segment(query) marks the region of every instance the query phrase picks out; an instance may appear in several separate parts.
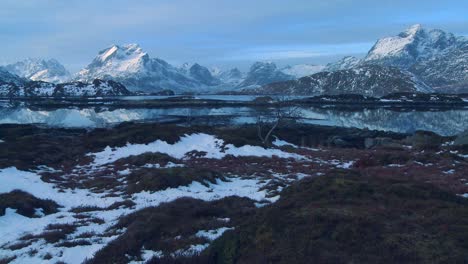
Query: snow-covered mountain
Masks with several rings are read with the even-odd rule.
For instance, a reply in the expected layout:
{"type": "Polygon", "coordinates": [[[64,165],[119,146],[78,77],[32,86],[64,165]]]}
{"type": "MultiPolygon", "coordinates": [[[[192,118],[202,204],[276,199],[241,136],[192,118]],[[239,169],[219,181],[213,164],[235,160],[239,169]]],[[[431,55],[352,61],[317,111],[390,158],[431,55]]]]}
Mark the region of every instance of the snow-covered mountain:
{"type": "Polygon", "coordinates": [[[457,88],[463,88],[464,92],[468,91],[468,41],[460,39],[457,44],[457,47],[437,56],[419,61],[408,69],[418,76],[428,84],[442,92],[457,92],[457,88]]]}
{"type": "Polygon", "coordinates": [[[8,71],[3,67],[0,66],[0,84],[5,84],[9,83],[10,84],[21,85],[27,82],[27,79],[21,77],[8,71]]]}
{"type": "Polygon", "coordinates": [[[5,68],[8,71],[19,76],[35,81],[42,81],[54,83],[58,83],[65,82],[70,80],[71,76],[64,66],[54,59],[45,60],[45,59],[30,58],[25,60],[17,62],[13,64],[6,65],[5,68]]]}
{"type": "Polygon", "coordinates": [[[441,92],[450,92],[451,87],[467,86],[468,80],[468,39],[464,37],[456,37],[452,33],[448,33],[438,29],[425,29],[419,24],[413,26],[396,36],[380,39],[369,52],[364,61],[367,63],[396,66],[402,69],[407,69],[416,75],[429,85],[437,89],[441,92]],[[448,91],[443,91],[445,87],[448,91]]]}
{"type": "Polygon", "coordinates": [[[212,75],[216,78],[220,80],[225,86],[230,87],[235,87],[239,85],[245,78],[245,74],[242,72],[237,68],[233,68],[225,71],[221,70],[218,68],[212,68],[211,71],[212,75]]]}
{"type": "Polygon", "coordinates": [[[391,93],[402,92],[431,92],[432,89],[419,80],[411,73],[402,71],[398,68],[385,66],[373,65],[364,65],[350,69],[331,72],[321,72],[295,80],[274,83],[247,92],[259,94],[277,94],[300,95],[308,95],[306,96],[320,95],[359,94],[369,96],[380,97],[391,93]]]}
{"type": "Polygon", "coordinates": [[[396,36],[386,37],[378,40],[376,44],[371,49],[364,60],[365,62],[396,66],[403,68],[409,68],[414,64],[420,61],[428,60],[456,49],[460,41],[453,34],[437,29],[424,29],[420,24],[416,24],[396,36]]]}
{"type": "Polygon", "coordinates": [[[99,52],[98,56],[85,68],[78,73],[74,80],[88,82],[94,79],[114,80],[122,83],[129,89],[135,91],[155,92],[169,89],[178,92],[195,91],[200,90],[209,89],[207,82],[211,85],[210,80],[203,80],[203,84],[198,78],[203,79],[205,71],[196,65],[193,71],[187,71],[190,73],[184,73],[178,68],[171,65],[162,59],[152,58],[136,44],[130,44],[122,46],[114,45],[99,52]]]}
{"type": "Polygon", "coordinates": [[[324,70],[325,66],[321,65],[305,64],[296,64],[298,65],[287,66],[282,68],[281,71],[286,74],[289,75],[296,77],[294,78],[299,78],[311,75],[324,70]]]}
{"type": "Polygon", "coordinates": [[[200,64],[196,63],[190,64],[192,63],[184,63],[180,68],[181,72],[196,80],[202,84],[202,85],[209,86],[216,86],[221,84],[221,81],[214,76],[210,70],[206,67],[200,65],[200,64]]]}
{"type": "Polygon", "coordinates": [[[40,81],[33,81],[13,74],[0,67],[0,96],[5,97],[26,97],[49,96],[55,97],[56,96],[78,97],[89,96],[114,96],[131,95],[132,93],[126,89],[123,85],[114,81],[105,81],[97,79],[90,83],[74,82],[58,84],[40,81]]]}
{"type": "Polygon", "coordinates": [[[256,87],[271,83],[295,79],[294,76],[283,73],[276,65],[275,63],[271,62],[255,62],[251,67],[245,78],[237,87],[256,87]]]}
{"type": "Polygon", "coordinates": [[[411,72],[427,85],[432,87],[439,92],[448,92],[467,91],[468,83],[468,39],[464,37],[458,37],[451,33],[446,32],[439,29],[426,29],[419,24],[410,27],[396,36],[385,37],[378,40],[368,53],[366,57],[362,59],[358,59],[353,57],[346,57],[337,62],[328,64],[326,70],[333,71],[348,69],[370,64],[375,65],[390,66],[397,67],[402,70],[411,72]]]}

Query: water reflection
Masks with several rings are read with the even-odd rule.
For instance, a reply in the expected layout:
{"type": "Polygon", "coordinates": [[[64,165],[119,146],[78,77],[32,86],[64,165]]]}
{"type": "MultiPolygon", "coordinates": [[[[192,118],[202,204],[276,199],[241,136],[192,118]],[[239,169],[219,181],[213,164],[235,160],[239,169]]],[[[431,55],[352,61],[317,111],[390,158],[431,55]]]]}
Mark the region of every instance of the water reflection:
{"type": "MultiPolygon", "coordinates": [[[[101,127],[127,121],[158,121],[170,118],[178,118],[182,120],[202,120],[207,123],[212,124],[232,123],[237,124],[254,123],[260,110],[247,107],[193,108],[138,109],[118,109],[96,108],[73,109],[69,108],[54,110],[34,110],[24,107],[16,108],[0,108],[0,124],[10,123],[21,124],[28,124],[37,123],[57,127],[101,127]]],[[[435,132],[442,135],[454,135],[468,129],[468,110],[454,110],[433,112],[429,111],[416,111],[400,112],[387,109],[367,109],[355,111],[347,111],[334,109],[302,108],[300,112],[300,122],[312,124],[365,128],[398,132],[413,132],[417,130],[426,130],[435,132]]],[[[269,109],[263,109],[263,113],[269,109]]]]}

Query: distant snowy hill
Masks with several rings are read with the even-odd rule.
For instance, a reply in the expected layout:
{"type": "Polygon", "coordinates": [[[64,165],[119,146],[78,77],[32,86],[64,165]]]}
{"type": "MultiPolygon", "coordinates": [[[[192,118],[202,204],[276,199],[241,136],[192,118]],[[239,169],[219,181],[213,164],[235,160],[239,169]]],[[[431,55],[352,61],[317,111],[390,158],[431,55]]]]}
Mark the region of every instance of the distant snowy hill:
{"type": "Polygon", "coordinates": [[[206,67],[199,65],[201,64],[195,63],[192,64],[188,63],[184,63],[180,68],[181,72],[196,80],[205,86],[216,86],[221,84],[221,81],[214,76],[210,70],[206,67]]]}
{"type": "Polygon", "coordinates": [[[45,60],[43,59],[34,59],[30,58],[25,60],[14,63],[15,64],[6,65],[5,68],[8,71],[19,76],[35,81],[42,81],[54,83],[66,82],[66,81],[70,80],[71,76],[64,66],[54,59],[45,60]]]}
{"type": "Polygon", "coordinates": [[[5,67],[1,67],[0,65],[0,85],[3,84],[10,84],[21,85],[27,82],[27,79],[21,77],[8,71],[7,70],[5,67]]]}
{"type": "Polygon", "coordinates": [[[251,87],[260,86],[271,83],[295,79],[295,77],[284,73],[279,69],[277,67],[275,63],[271,62],[255,62],[251,67],[245,78],[237,87],[251,87]]]}
{"type": "Polygon", "coordinates": [[[322,65],[302,64],[298,64],[298,65],[287,66],[281,69],[282,72],[288,75],[293,76],[296,78],[300,78],[306,76],[307,76],[323,71],[326,67],[322,65]]]}
{"type": "Polygon", "coordinates": [[[239,85],[245,78],[245,73],[241,72],[238,68],[234,68],[224,71],[219,69],[219,68],[215,68],[211,70],[212,75],[221,81],[225,86],[230,87],[235,87],[239,85]]]}
{"type": "Polygon", "coordinates": [[[53,97],[58,96],[76,97],[91,96],[114,96],[131,95],[132,93],[126,89],[123,85],[114,81],[105,81],[97,79],[90,83],[74,82],[58,84],[51,83],[40,81],[33,81],[20,77],[9,72],[2,68],[0,68],[0,96],[5,97],[28,97],[49,96],[53,97]]]}
{"type": "Polygon", "coordinates": [[[245,92],[257,94],[276,94],[299,95],[305,95],[309,96],[322,95],[357,94],[376,97],[380,97],[391,93],[402,92],[431,92],[432,89],[419,80],[411,73],[402,71],[397,68],[393,67],[374,65],[364,65],[355,68],[330,72],[321,72],[295,80],[280,82],[269,84],[257,89],[251,90],[245,92]]]}

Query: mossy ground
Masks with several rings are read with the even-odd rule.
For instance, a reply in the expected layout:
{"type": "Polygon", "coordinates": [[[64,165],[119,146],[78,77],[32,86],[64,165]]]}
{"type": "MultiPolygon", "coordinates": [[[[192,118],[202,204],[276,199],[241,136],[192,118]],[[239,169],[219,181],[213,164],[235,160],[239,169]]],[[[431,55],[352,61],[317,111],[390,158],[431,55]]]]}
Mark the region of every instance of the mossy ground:
{"type": "Polygon", "coordinates": [[[279,201],[258,211],[233,231],[229,231],[219,239],[199,258],[212,263],[463,263],[468,261],[468,253],[465,249],[468,245],[468,202],[464,199],[430,185],[421,183],[348,174],[336,175],[332,173],[326,176],[303,180],[284,190],[279,201]]]}

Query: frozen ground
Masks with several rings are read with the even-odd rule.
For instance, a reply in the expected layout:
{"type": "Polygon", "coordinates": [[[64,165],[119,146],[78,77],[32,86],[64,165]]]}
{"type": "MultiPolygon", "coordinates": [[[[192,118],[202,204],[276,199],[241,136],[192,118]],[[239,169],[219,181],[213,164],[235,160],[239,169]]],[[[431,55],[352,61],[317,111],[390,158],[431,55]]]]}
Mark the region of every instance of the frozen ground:
{"type": "MultiPolygon", "coordinates": [[[[31,218],[18,214],[15,209],[7,208],[4,216],[0,216],[0,256],[7,259],[12,257],[12,263],[54,263],[60,261],[67,263],[81,263],[118,236],[120,234],[108,234],[107,230],[114,225],[121,217],[150,206],[157,206],[163,203],[170,202],[182,197],[190,197],[206,201],[211,201],[230,196],[246,197],[258,202],[258,206],[276,201],[278,197],[274,192],[283,188],[270,184],[274,181],[290,182],[290,175],[272,173],[271,179],[253,175],[232,175],[224,179],[217,179],[213,182],[201,182],[195,181],[188,185],[156,191],[142,191],[128,195],[118,191],[115,186],[98,190],[85,188],[79,185],[72,187],[67,185],[73,180],[89,177],[117,177],[123,189],[126,183],[124,179],[134,171],[143,168],[148,169],[183,168],[185,164],[177,164],[170,162],[164,165],[156,163],[136,167],[129,164],[124,169],[114,167],[117,161],[132,156],[137,157],[146,153],[163,153],[183,162],[188,162],[194,159],[209,161],[223,160],[227,156],[234,158],[263,158],[307,162],[311,162],[306,155],[283,151],[277,148],[266,148],[248,145],[236,147],[208,134],[183,135],[178,142],[171,144],[160,140],[147,144],[129,144],[117,148],[109,146],[100,152],[86,154],[93,159],[89,164],[81,165],[64,172],[41,166],[34,171],[23,171],[13,167],[0,169],[0,193],[8,193],[14,190],[22,190],[31,194],[37,198],[53,200],[61,206],[59,212],[37,218],[31,218]],[[44,235],[63,225],[74,226],[73,230],[57,242],[48,242],[44,235]],[[44,181],[41,177],[46,174],[60,175],[57,182],[44,181]],[[114,204],[132,201],[134,206],[118,206],[107,210],[114,204]],[[203,156],[193,157],[186,155],[193,151],[202,152],[203,156]],[[98,208],[82,212],[76,208],[98,208]],[[77,244],[65,245],[64,241],[77,244]]],[[[231,227],[224,227],[216,230],[201,230],[194,235],[207,238],[211,242],[231,227]]],[[[177,255],[195,254],[208,246],[208,244],[192,246],[173,253],[177,255]]],[[[163,254],[142,249],[142,260],[163,254]]],[[[349,161],[341,162],[333,161],[334,166],[347,166],[349,161]]],[[[290,143],[277,139],[277,145],[287,145],[290,143]]],[[[309,175],[299,172],[296,178],[302,178],[309,175]]],[[[325,161],[317,160],[313,162],[326,163],[325,161]]]]}
{"type": "MultiPolygon", "coordinates": [[[[452,144],[443,143],[440,150],[420,149],[406,145],[405,141],[393,140],[390,149],[364,149],[329,146],[304,147],[299,139],[294,144],[275,136],[271,146],[267,147],[244,144],[232,144],[225,137],[199,132],[182,134],[171,141],[150,137],[144,141],[129,135],[130,142],[115,139],[115,135],[109,134],[112,143],[101,145],[92,151],[80,152],[80,157],[71,156],[77,161],[65,160],[57,164],[37,164],[33,166],[26,166],[20,162],[18,167],[8,166],[0,169],[0,194],[7,194],[15,190],[22,190],[39,199],[50,199],[61,206],[56,213],[46,214],[39,208],[35,208],[35,217],[27,217],[19,213],[17,208],[8,207],[0,218],[0,256],[14,263],[81,263],[125,236],[129,226],[115,228],[123,218],[132,216],[150,208],[161,208],[165,204],[176,203],[179,198],[189,197],[203,201],[219,201],[226,197],[244,197],[250,199],[252,208],[257,209],[278,201],[282,190],[297,181],[305,178],[325,175],[331,172],[343,175],[357,171],[364,175],[377,175],[381,177],[406,177],[436,184],[447,190],[466,197],[468,192],[466,173],[468,166],[466,152],[451,150],[452,144]]],[[[214,219],[216,224],[199,227],[184,234],[177,233],[171,234],[175,246],[169,250],[162,248],[150,248],[139,245],[137,254],[128,256],[128,263],[142,263],[155,257],[178,256],[189,256],[197,254],[209,246],[211,242],[230,230],[236,230],[235,217],[214,219]],[[189,241],[177,245],[179,239],[189,241]]],[[[5,146],[16,139],[3,137],[5,146]]],[[[137,125],[136,134],[146,130],[137,125]]],[[[52,152],[57,145],[52,144],[47,146],[52,152]]],[[[18,162],[19,155],[10,159],[18,162]]]]}

